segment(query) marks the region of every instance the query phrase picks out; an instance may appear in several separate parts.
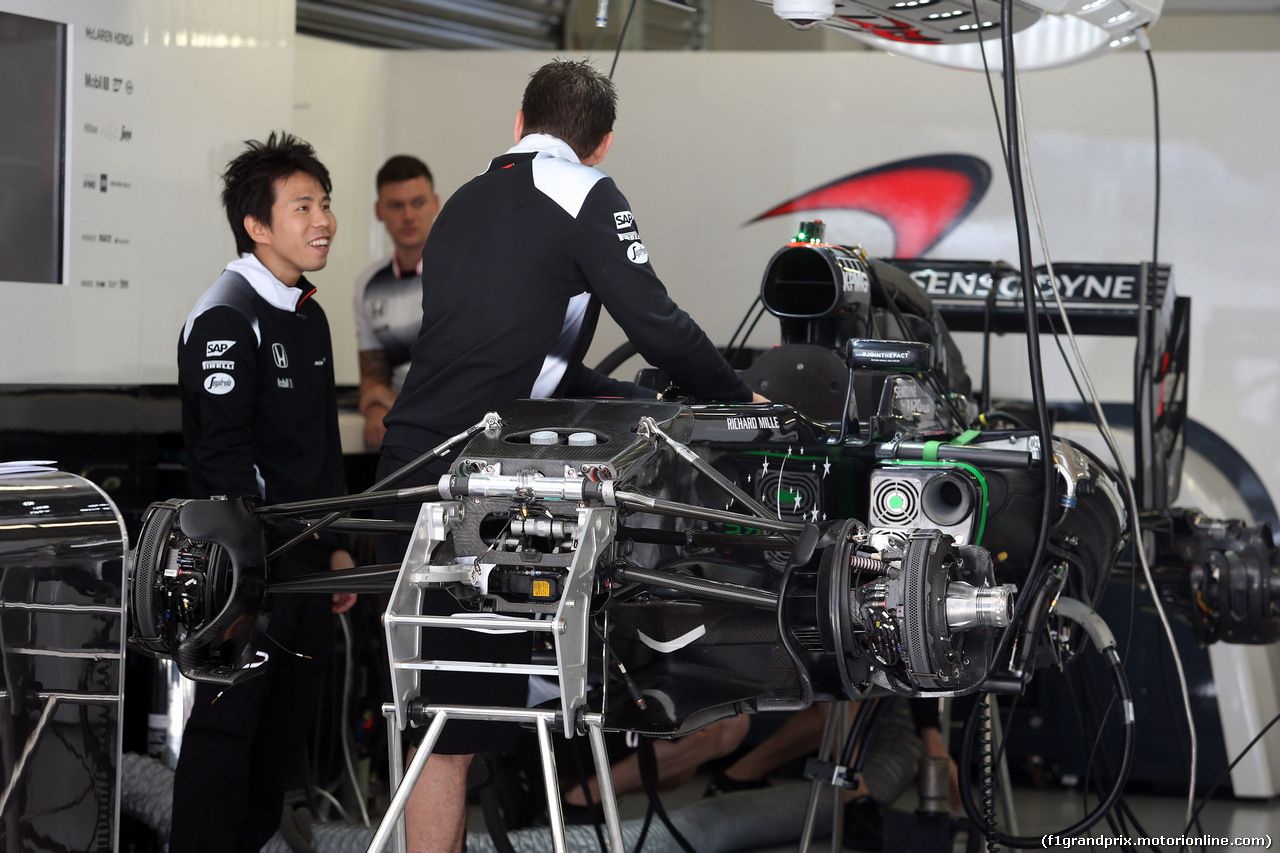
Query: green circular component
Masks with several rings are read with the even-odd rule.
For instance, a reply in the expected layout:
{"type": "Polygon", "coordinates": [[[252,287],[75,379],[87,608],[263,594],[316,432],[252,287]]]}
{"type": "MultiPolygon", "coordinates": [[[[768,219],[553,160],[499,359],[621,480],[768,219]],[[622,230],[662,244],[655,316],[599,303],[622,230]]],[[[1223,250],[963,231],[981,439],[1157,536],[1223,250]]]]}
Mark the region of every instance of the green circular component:
{"type": "Polygon", "coordinates": [[[888,497],[888,508],[893,511],[898,511],[902,509],[906,502],[904,497],[901,493],[895,492],[888,497]]]}

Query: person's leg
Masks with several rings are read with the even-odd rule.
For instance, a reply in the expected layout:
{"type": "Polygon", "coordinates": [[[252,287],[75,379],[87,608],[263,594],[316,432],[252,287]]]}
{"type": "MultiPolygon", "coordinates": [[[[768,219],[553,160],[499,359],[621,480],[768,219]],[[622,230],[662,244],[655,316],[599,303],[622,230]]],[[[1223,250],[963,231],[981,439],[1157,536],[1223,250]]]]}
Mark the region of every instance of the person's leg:
{"type": "MultiPolygon", "coordinates": [[[[250,777],[246,781],[247,797],[256,805],[246,817],[241,836],[241,850],[257,853],[278,829],[286,792],[302,775],[304,753],[323,688],[325,672],[334,627],[330,596],[313,594],[276,595],[271,620],[262,647],[275,657],[277,665],[266,695],[254,742],[250,777]]],[[[315,571],[328,564],[305,560],[290,560],[287,554],[281,563],[290,563],[283,576],[315,571]]]]}
{"type": "MultiPolygon", "coordinates": [[[[408,853],[460,853],[465,839],[466,775],[475,752],[513,752],[519,729],[515,723],[452,719],[445,726],[405,806],[408,853]]],[[[428,670],[419,673],[419,696],[428,702],[524,708],[528,678],[506,674],[485,674],[428,670]]],[[[422,648],[440,659],[528,664],[533,644],[528,634],[497,634],[457,629],[422,628],[422,648]]],[[[425,589],[419,613],[426,615],[446,615],[463,610],[444,589],[425,589]]],[[[393,563],[402,561],[409,537],[380,536],[376,543],[378,562],[393,563]]],[[[384,445],[377,475],[380,480],[418,455],[408,450],[384,445]]],[[[449,469],[446,461],[438,460],[397,484],[397,488],[433,484],[449,469]]],[[[416,504],[392,507],[389,514],[397,520],[414,522],[420,509],[416,504]]],[[[410,760],[417,748],[409,750],[410,760]]]]}
{"type": "Polygon", "coordinates": [[[820,746],[822,733],[830,703],[817,703],[804,710],[795,713],[775,732],[727,768],[723,775],[733,782],[758,781],[780,767],[799,757],[816,752],[820,746]]]}
{"type": "MultiPolygon", "coordinates": [[[[432,753],[406,804],[405,812],[407,847],[408,853],[461,853],[465,836],[466,777],[473,755],[445,755],[432,753]]],[[[410,751],[408,758],[412,759],[416,749],[410,751]]]]}
{"type": "MultiPolygon", "coordinates": [[[[807,709],[795,713],[775,732],[720,774],[708,790],[709,794],[727,793],[736,789],[734,783],[744,783],[742,787],[753,787],[771,773],[791,761],[803,756],[816,753],[821,746],[822,734],[830,708],[830,703],[817,703],[807,709]]],[[[845,792],[846,801],[867,795],[865,786],[860,779],[857,788],[845,792]]],[[[851,707],[851,721],[859,705],[856,701],[851,707]]]]}
{"type": "MultiPolygon", "coordinates": [[[[659,790],[668,790],[678,787],[688,781],[703,763],[733,752],[745,737],[750,725],[749,717],[743,714],[714,724],[677,740],[654,740],[654,747],[659,773],[658,784],[659,790]]],[[[638,757],[635,753],[614,764],[610,769],[615,795],[619,797],[642,789],[638,757]]],[[[587,805],[581,785],[576,785],[565,794],[565,802],[571,805],[587,805]]],[[[593,803],[599,802],[599,785],[594,777],[587,782],[593,803]]]]}
{"type": "Polygon", "coordinates": [[[206,684],[198,684],[191,715],[184,729],[182,744],[175,773],[169,850],[175,853],[218,853],[235,850],[248,809],[247,782],[250,773],[253,737],[255,731],[267,673],[227,690],[219,697],[219,688],[206,684]]]}
{"type": "Polygon", "coordinates": [[[259,674],[227,689],[203,682],[197,685],[192,711],[185,727],[174,779],[173,809],[169,845],[171,853],[226,853],[244,848],[247,826],[274,819],[278,824],[281,809],[277,806],[272,814],[264,814],[262,802],[250,793],[255,775],[255,746],[260,721],[282,661],[273,652],[259,674]]]}

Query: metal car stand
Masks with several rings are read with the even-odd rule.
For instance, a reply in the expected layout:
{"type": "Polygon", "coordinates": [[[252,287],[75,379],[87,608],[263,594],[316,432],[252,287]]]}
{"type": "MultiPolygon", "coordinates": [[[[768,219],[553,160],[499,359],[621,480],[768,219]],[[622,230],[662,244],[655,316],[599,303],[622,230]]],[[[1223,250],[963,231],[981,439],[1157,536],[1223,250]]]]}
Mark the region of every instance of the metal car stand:
{"type": "Polygon", "coordinates": [[[814,770],[813,779],[798,853],[809,853],[816,825],[819,802],[824,786],[829,786],[833,797],[832,809],[831,852],[838,853],[843,847],[843,790],[856,784],[856,779],[849,785],[846,780],[847,765],[832,764],[838,757],[837,751],[844,738],[853,736],[849,731],[851,702],[843,701],[832,704],[825,722],[817,758],[817,765],[806,766],[806,775],[810,775],[810,769],[814,770]],[[816,772],[816,766],[831,769],[830,773],[819,776],[816,772]]]}
{"type": "MultiPolygon", "coordinates": [[[[603,733],[603,714],[590,712],[586,705],[588,619],[597,562],[613,537],[616,524],[614,509],[580,505],[573,538],[574,553],[565,587],[554,616],[544,620],[493,614],[421,616],[422,591],[428,587],[475,582],[481,572],[477,560],[431,565],[431,556],[465,514],[464,501],[441,501],[423,505],[384,619],[388,643],[395,702],[383,707],[390,729],[390,757],[395,793],[367,851],[379,853],[400,824],[406,804],[447,721],[455,719],[532,723],[538,736],[553,848],[556,853],[568,853],[551,735],[554,729],[569,737],[585,732],[590,741],[610,846],[614,853],[623,853],[624,848],[603,733]],[[561,706],[556,710],[421,703],[419,673],[425,670],[541,675],[557,679],[561,689],[561,706]],[[426,659],[422,658],[421,628],[445,628],[549,633],[556,652],[556,665],[426,659]],[[426,735],[402,779],[396,780],[401,762],[398,733],[413,719],[430,719],[426,735]]],[[[404,834],[398,834],[399,850],[403,850],[404,834]]]]}
{"type": "MultiPolygon", "coordinates": [[[[813,780],[798,853],[809,853],[816,825],[819,801],[824,787],[829,787],[834,798],[832,808],[831,852],[836,853],[843,849],[843,791],[857,787],[860,776],[863,757],[875,735],[892,698],[886,697],[878,700],[870,699],[857,703],[844,701],[833,704],[825,723],[817,758],[809,760],[804,774],[813,780]],[[857,719],[851,722],[849,714],[857,706],[857,719]],[[856,751],[859,760],[853,760],[856,751]]],[[[1002,754],[999,759],[998,771],[1006,831],[1015,836],[1018,832],[1009,774],[1007,756],[1002,754]]],[[[1001,741],[999,715],[994,694],[986,694],[977,700],[987,703],[992,722],[991,739],[995,744],[1001,741]]],[[[939,729],[944,735],[944,744],[950,729],[952,699],[943,699],[940,704],[939,729]]]]}

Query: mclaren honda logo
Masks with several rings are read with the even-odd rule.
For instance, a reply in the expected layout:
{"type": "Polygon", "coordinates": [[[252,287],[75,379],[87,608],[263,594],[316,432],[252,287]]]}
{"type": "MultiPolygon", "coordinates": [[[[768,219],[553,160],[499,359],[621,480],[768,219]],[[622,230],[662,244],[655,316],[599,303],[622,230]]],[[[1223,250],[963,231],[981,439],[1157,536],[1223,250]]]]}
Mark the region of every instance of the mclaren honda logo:
{"type": "Polygon", "coordinates": [[[895,240],[894,258],[914,258],[923,255],[960,223],[981,200],[990,184],[991,169],[985,161],[975,156],[960,154],[938,154],[900,160],[848,175],[805,192],[768,210],[751,220],[747,224],[778,216],[818,210],[859,210],[878,216],[890,226],[895,240]]]}

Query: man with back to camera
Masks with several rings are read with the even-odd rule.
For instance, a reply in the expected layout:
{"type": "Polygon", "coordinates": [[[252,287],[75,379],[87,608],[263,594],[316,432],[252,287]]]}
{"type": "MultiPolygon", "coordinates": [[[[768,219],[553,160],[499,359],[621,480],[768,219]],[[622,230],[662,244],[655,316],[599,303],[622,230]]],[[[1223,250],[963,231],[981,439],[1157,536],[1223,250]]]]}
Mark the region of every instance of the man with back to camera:
{"type": "MultiPolygon", "coordinates": [[[[192,490],[197,497],[254,495],[273,503],[345,494],[329,326],[304,274],[324,268],[337,223],[330,209],[330,178],[311,146],[288,134],[272,133],[265,142],[254,141],[226,167],[222,200],[240,255],[194,306],[181,333],[178,354],[184,441],[192,490]]],[[[328,614],[350,609],[355,595],[275,595],[259,651],[268,656],[261,673],[226,689],[201,682],[184,734],[174,784],[170,853],[258,851],[279,827],[287,784],[302,764],[305,741],[321,689],[332,624],[328,614]]],[[[335,535],[321,534],[272,561],[277,578],[352,566],[352,560],[335,535]]]]}
{"type": "MultiPolygon", "coordinates": [[[[612,145],[617,96],[610,80],[584,62],[553,61],[531,75],[515,124],[515,146],[457,192],[443,208],[423,254],[423,326],[411,350],[411,366],[403,391],[387,417],[379,480],[512,399],[551,397],[654,397],[650,391],[602,375],[582,365],[602,304],[649,363],[666,371],[685,391],[701,398],[744,402],[757,399],[692,319],[675,305],[651,267],[629,204],[608,176],[596,168],[612,145]]],[[[462,849],[465,830],[465,776],[474,752],[512,750],[515,726],[452,720],[445,728],[406,807],[410,851],[453,853],[462,849]]],[[[423,672],[422,694],[438,702],[463,701],[470,705],[524,706],[527,680],[516,676],[423,672]]],[[[430,641],[453,658],[509,662],[528,661],[531,649],[529,635],[434,631],[430,641]]],[[[449,594],[437,590],[424,597],[424,611],[453,612],[458,609],[449,594]]],[[[399,485],[434,484],[449,466],[440,460],[399,485]]],[[[418,508],[406,507],[402,517],[412,521],[418,508]]],[[[402,553],[379,556],[380,561],[399,560],[402,553]]]]}
{"type": "Polygon", "coordinates": [[[385,429],[383,420],[401,389],[409,364],[409,348],[418,335],[422,317],[422,252],[440,206],[430,170],[421,160],[405,154],[391,157],[377,172],[375,214],[383,224],[395,247],[391,256],[374,263],[357,278],[354,299],[360,373],[359,410],[364,417],[364,440],[369,449],[380,449],[385,429]]]}

